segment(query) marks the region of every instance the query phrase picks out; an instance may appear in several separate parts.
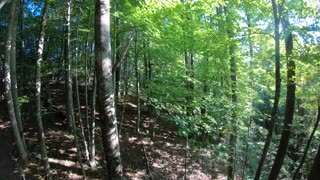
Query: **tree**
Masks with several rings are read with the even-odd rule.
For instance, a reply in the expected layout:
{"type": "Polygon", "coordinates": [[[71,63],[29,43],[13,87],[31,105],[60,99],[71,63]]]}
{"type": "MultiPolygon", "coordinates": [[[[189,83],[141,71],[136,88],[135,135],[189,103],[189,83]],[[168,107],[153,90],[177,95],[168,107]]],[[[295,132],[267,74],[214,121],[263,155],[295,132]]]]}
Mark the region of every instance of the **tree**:
{"type": "MultiPolygon", "coordinates": [[[[293,121],[295,102],[295,92],[296,88],[295,81],[295,62],[292,56],[293,44],[293,36],[291,31],[290,31],[287,36],[285,40],[285,44],[287,64],[287,83],[286,104],[285,115],[283,128],[279,145],[275,160],[270,173],[269,179],[277,179],[279,173],[285,157],[289,142],[292,122],[293,121]]],[[[288,30],[290,23],[289,25],[289,20],[287,16],[284,16],[282,20],[283,27],[284,31],[288,30]]]]}
{"type": "Polygon", "coordinates": [[[122,166],[121,162],[119,141],[118,137],[117,122],[115,112],[113,85],[112,71],[111,50],[110,27],[110,0],[96,0],[95,29],[95,48],[96,68],[98,88],[98,104],[99,108],[103,143],[104,151],[106,157],[108,177],[111,179],[121,179],[122,175],[122,166]]]}
{"type": "Polygon", "coordinates": [[[272,5],[274,21],[274,29],[275,57],[275,87],[274,102],[271,114],[271,120],[267,136],[265,140],[265,143],[257,169],[255,175],[254,180],[258,180],[260,177],[264,162],[266,158],[271,141],[274,128],[277,117],[278,108],[279,104],[280,96],[281,83],[280,68],[280,36],[279,29],[280,21],[280,17],[279,17],[282,12],[282,7],[278,7],[275,0],[272,0],[272,5]]]}
{"type": "Polygon", "coordinates": [[[319,172],[320,164],[320,146],[319,146],[316,156],[315,156],[313,165],[310,172],[308,176],[308,180],[316,180],[320,178],[320,170],[319,172]]]}
{"type": "Polygon", "coordinates": [[[228,37],[230,41],[229,47],[230,65],[230,69],[231,91],[231,103],[232,101],[231,116],[232,120],[230,137],[229,148],[228,168],[227,172],[228,178],[230,180],[234,179],[234,174],[235,172],[234,167],[235,151],[237,140],[237,130],[236,125],[238,120],[237,119],[237,103],[238,99],[237,94],[237,70],[236,49],[236,43],[233,39],[235,35],[236,30],[234,26],[233,22],[230,18],[231,15],[228,7],[225,7],[226,20],[227,26],[228,24],[227,31],[228,37]]]}
{"type": "Polygon", "coordinates": [[[45,140],[45,136],[43,128],[42,118],[41,111],[41,66],[43,58],[43,51],[45,35],[45,29],[47,22],[48,4],[48,0],[46,0],[44,6],[42,20],[40,34],[40,38],[39,38],[37,55],[36,68],[36,91],[35,95],[36,101],[35,99],[36,105],[36,117],[38,126],[38,130],[41,150],[41,155],[44,165],[45,172],[47,177],[51,176],[50,175],[50,167],[48,159],[45,140]]]}
{"type": "MultiPolygon", "coordinates": [[[[295,180],[298,176],[300,170],[306,158],[308,150],[311,144],[311,142],[316,131],[320,121],[320,102],[317,103],[319,103],[318,108],[318,112],[316,121],[314,125],[314,127],[312,133],[311,133],[306,146],[303,154],[303,157],[302,157],[298,167],[295,172],[293,178],[293,180],[295,180]]],[[[314,163],[314,164],[320,160],[316,160],[316,157],[314,163]]],[[[310,172],[310,174],[314,174],[314,172],[310,172]]],[[[318,169],[320,168],[315,168],[318,169]]],[[[315,166],[317,165],[313,165],[315,166]]],[[[312,171],[314,171],[313,169],[312,171]]]]}
{"type": "Polygon", "coordinates": [[[72,91],[73,93],[72,86],[72,82],[71,55],[70,51],[71,31],[71,5],[72,1],[70,0],[69,0],[67,1],[66,2],[65,21],[65,22],[64,51],[65,75],[67,101],[66,100],[67,117],[69,129],[72,130],[72,122],[74,118],[73,103],[73,98],[72,91]]]}
{"type": "Polygon", "coordinates": [[[67,96],[67,117],[69,130],[71,130],[73,134],[74,138],[74,142],[76,147],[77,159],[80,165],[84,179],[86,179],[86,176],[85,171],[83,167],[79,142],[77,133],[77,129],[74,116],[73,103],[73,92],[72,83],[71,54],[70,50],[71,32],[71,10],[72,0],[67,0],[66,2],[65,23],[65,41],[64,48],[65,68],[65,76],[67,96]]]}
{"type": "Polygon", "coordinates": [[[13,81],[14,77],[16,79],[15,75],[11,72],[15,67],[15,63],[13,63],[15,56],[16,51],[15,47],[16,35],[15,36],[16,31],[15,31],[17,23],[17,0],[11,1],[9,20],[5,51],[4,76],[5,95],[9,112],[9,116],[13,130],[17,145],[18,150],[23,163],[26,164],[27,160],[27,151],[22,130],[21,120],[20,123],[17,118],[17,113],[19,110],[14,109],[19,108],[18,104],[14,104],[13,90],[18,90],[13,87],[13,81]]]}

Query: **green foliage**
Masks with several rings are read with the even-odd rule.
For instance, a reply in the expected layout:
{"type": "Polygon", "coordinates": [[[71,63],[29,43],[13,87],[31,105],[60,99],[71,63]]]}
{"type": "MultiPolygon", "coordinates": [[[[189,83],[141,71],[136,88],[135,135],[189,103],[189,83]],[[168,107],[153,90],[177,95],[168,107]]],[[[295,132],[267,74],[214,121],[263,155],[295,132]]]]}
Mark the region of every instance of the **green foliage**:
{"type": "MultiPolygon", "coordinates": [[[[237,162],[235,167],[241,170],[247,154],[247,172],[244,177],[252,178],[261,152],[269,125],[275,87],[274,80],[274,50],[273,19],[271,3],[265,0],[253,1],[245,0],[241,1],[203,0],[194,1],[166,0],[123,0],[112,2],[111,11],[112,54],[121,53],[129,36],[134,30],[137,41],[133,40],[125,57],[121,64],[121,84],[125,87],[124,82],[128,81],[129,93],[136,90],[132,88],[136,79],[134,71],[135,59],[138,58],[138,71],[142,85],[141,94],[146,106],[153,106],[156,115],[164,115],[179,127],[178,134],[183,137],[188,137],[194,146],[213,149],[216,155],[212,157],[215,163],[228,158],[229,142],[229,135],[237,135],[236,156],[237,162]],[[233,56],[236,60],[237,71],[236,90],[237,102],[232,102],[232,86],[230,60],[233,56]],[[191,54],[193,58],[193,65],[189,62],[191,54]],[[229,51],[235,46],[233,54],[229,51]]],[[[320,94],[320,70],[319,21],[319,2],[315,0],[308,1],[289,1],[284,4],[284,11],[289,13],[291,25],[288,29],[294,33],[294,50],[292,58],[296,61],[296,80],[297,84],[296,99],[300,101],[295,113],[295,122],[292,127],[294,138],[291,144],[305,142],[308,131],[312,128],[317,104],[320,94]],[[303,131],[305,136],[300,136],[303,131]]],[[[77,66],[73,62],[73,71],[77,70],[81,82],[85,73],[84,63],[87,57],[89,69],[89,75],[93,75],[94,63],[94,1],[77,1],[73,1],[72,22],[72,56],[77,62],[77,66]],[[79,54],[76,60],[76,47],[79,54]]],[[[64,70],[63,64],[64,2],[53,0],[50,3],[42,69],[44,76],[63,78],[64,70]]],[[[23,89],[33,83],[34,65],[36,50],[35,43],[38,37],[41,18],[33,10],[41,7],[42,1],[28,1],[25,7],[23,38],[25,45],[25,63],[21,61],[18,71],[23,73],[20,78],[23,89]]],[[[263,177],[268,177],[268,170],[278,143],[284,114],[286,85],[285,57],[284,40],[289,31],[281,33],[281,68],[282,87],[278,118],[272,143],[263,177]]],[[[283,176],[290,177],[290,167],[295,167],[297,162],[288,156],[283,172],[283,176]]],[[[305,175],[312,160],[311,155],[302,171],[305,175]]],[[[19,100],[20,104],[29,102],[28,96],[22,95],[19,100]]],[[[320,138],[318,130],[315,137],[320,138]]],[[[301,148],[297,153],[301,156],[301,148]]],[[[317,147],[314,142],[312,148],[317,147]]]]}
{"type": "Polygon", "coordinates": [[[28,96],[22,96],[18,98],[19,102],[20,107],[23,103],[24,104],[29,103],[30,99],[28,96]]]}

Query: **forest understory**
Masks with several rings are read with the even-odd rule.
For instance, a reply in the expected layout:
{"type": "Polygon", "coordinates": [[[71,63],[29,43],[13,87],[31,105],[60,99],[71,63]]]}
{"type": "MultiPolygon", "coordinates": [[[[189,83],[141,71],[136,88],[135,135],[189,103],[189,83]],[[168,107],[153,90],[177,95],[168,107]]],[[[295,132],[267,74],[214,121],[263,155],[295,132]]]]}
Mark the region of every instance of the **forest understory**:
{"type": "Polygon", "coordinates": [[[211,0],[125,0],[121,1],[99,0],[0,0],[0,134],[0,180],[15,179],[180,179],[276,180],[281,179],[306,180],[320,180],[320,173],[320,0],[243,0],[239,1],[211,0]]]}
{"type": "MultiPolygon", "coordinates": [[[[122,102],[117,105],[119,138],[124,174],[125,179],[182,179],[185,177],[188,179],[224,179],[223,173],[219,173],[220,166],[214,167],[212,161],[206,157],[214,155],[212,150],[195,148],[186,145],[186,139],[177,135],[178,127],[172,122],[155,117],[153,117],[145,111],[141,111],[141,126],[140,133],[136,132],[137,112],[137,107],[135,103],[128,101],[122,102]]],[[[45,134],[47,138],[47,146],[50,165],[53,179],[83,179],[80,166],[77,162],[75,144],[74,146],[73,136],[67,129],[65,106],[63,95],[62,85],[55,82],[50,84],[53,101],[51,111],[47,108],[43,110],[43,119],[45,134]]],[[[15,143],[9,120],[5,117],[1,117],[0,134],[0,179],[44,179],[44,172],[41,160],[41,151],[39,146],[36,121],[32,118],[25,119],[25,137],[29,152],[29,161],[26,169],[21,170],[21,165],[17,164],[18,160],[18,153],[15,147],[15,143]]],[[[103,171],[103,166],[105,165],[99,123],[97,117],[96,142],[96,158],[98,165],[95,169],[91,169],[87,162],[84,162],[84,167],[86,171],[87,179],[106,179],[106,175],[103,171]]]]}

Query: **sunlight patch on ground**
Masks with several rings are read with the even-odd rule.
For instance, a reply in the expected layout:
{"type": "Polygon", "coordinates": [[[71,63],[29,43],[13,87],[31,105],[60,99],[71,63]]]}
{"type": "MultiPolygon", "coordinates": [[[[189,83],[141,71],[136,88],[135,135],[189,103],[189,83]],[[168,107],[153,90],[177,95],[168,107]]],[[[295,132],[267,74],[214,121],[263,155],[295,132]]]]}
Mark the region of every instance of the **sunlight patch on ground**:
{"type": "Polygon", "coordinates": [[[143,171],[130,172],[126,172],[125,175],[128,177],[136,177],[132,179],[135,180],[145,179],[145,178],[147,174],[145,170],[141,170],[143,171]]]}
{"type": "Polygon", "coordinates": [[[83,179],[83,177],[77,174],[69,172],[67,175],[68,177],[68,179],[83,179]]]}
{"type": "Polygon", "coordinates": [[[9,127],[10,123],[9,125],[9,122],[4,122],[6,123],[1,123],[0,125],[0,129],[4,129],[9,127]]]}
{"type": "Polygon", "coordinates": [[[60,149],[58,150],[60,154],[64,154],[65,152],[65,150],[64,149],[60,149]]]}
{"type": "Polygon", "coordinates": [[[132,143],[136,141],[138,139],[135,137],[131,137],[127,140],[131,143],[132,143]]]}
{"type": "Polygon", "coordinates": [[[130,106],[134,108],[138,108],[136,107],[138,106],[130,102],[129,102],[125,103],[125,104],[130,106]]]}
{"type": "Polygon", "coordinates": [[[63,166],[70,167],[76,166],[76,163],[68,160],[61,160],[57,159],[49,158],[49,161],[50,163],[54,163],[59,164],[63,166]]]}
{"type": "Polygon", "coordinates": [[[152,165],[153,167],[158,168],[163,168],[167,166],[169,164],[168,161],[167,161],[163,159],[156,159],[154,163],[152,165]]]}
{"type": "Polygon", "coordinates": [[[72,152],[77,152],[77,149],[74,147],[67,149],[72,152]]]}

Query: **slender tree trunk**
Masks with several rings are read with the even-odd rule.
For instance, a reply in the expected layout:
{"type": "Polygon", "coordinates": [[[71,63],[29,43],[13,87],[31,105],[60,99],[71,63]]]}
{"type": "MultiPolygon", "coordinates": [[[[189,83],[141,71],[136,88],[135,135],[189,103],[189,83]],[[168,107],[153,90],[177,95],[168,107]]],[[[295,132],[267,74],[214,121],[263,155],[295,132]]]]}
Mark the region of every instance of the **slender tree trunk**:
{"type": "MultiPolygon", "coordinates": [[[[120,46],[120,36],[118,30],[119,24],[120,26],[120,21],[119,17],[115,16],[114,19],[114,25],[115,23],[114,30],[115,43],[114,52],[115,56],[114,63],[116,63],[119,58],[120,60],[120,53],[118,49],[120,46]]],[[[115,103],[116,105],[119,101],[120,95],[119,90],[120,92],[120,88],[121,72],[121,65],[119,65],[115,72],[115,103]]],[[[115,12],[117,11],[118,3],[119,2],[114,2],[115,6],[115,12]]]]}
{"type": "MultiPolygon", "coordinates": [[[[84,146],[85,156],[85,158],[88,162],[89,160],[88,144],[87,142],[84,130],[83,121],[82,119],[81,108],[80,102],[79,89],[78,76],[77,69],[76,67],[75,78],[75,86],[76,90],[75,88],[77,106],[79,117],[79,122],[81,134],[82,141],[84,146]]],[[[76,65],[77,67],[77,63],[78,59],[76,59],[76,65]]],[[[77,55],[76,56],[77,58],[77,55]]]]}
{"type": "Polygon", "coordinates": [[[77,134],[77,129],[74,117],[73,104],[73,99],[72,78],[71,61],[70,48],[70,44],[71,30],[70,26],[71,20],[71,6],[72,0],[67,0],[66,3],[66,9],[65,20],[66,24],[65,31],[65,41],[64,52],[66,76],[65,80],[68,82],[66,82],[67,88],[67,112],[68,126],[69,128],[72,132],[74,137],[74,141],[76,146],[77,155],[77,159],[80,165],[84,179],[86,179],[85,171],[83,167],[79,142],[77,134]]]}
{"type": "MultiPolygon", "coordinates": [[[[281,137],[280,139],[280,143],[278,149],[275,160],[270,173],[269,180],[277,179],[278,176],[285,157],[289,142],[291,130],[291,126],[293,121],[295,104],[295,88],[296,90],[295,81],[295,69],[296,67],[295,62],[291,56],[292,55],[293,45],[293,39],[292,34],[290,31],[289,33],[285,40],[285,44],[287,64],[287,82],[286,105],[284,121],[284,124],[281,137]]],[[[283,27],[284,31],[288,30],[289,24],[290,26],[288,18],[284,18],[283,21],[283,27]]]]}
{"type": "Polygon", "coordinates": [[[129,65],[130,65],[128,61],[129,61],[130,54],[129,56],[129,52],[130,53],[129,51],[125,61],[124,66],[124,75],[125,73],[124,82],[124,88],[123,86],[124,92],[124,96],[126,97],[128,96],[129,86],[129,68],[130,70],[129,65]]]}
{"type": "MultiPolygon", "coordinates": [[[[76,68],[75,73],[75,88],[77,108],[78,110],[79,122],[81,135],[83,146],[84,144],[85,158],[88,162],[89,160],[89,156],[88,145],[85,134],[82,117],[81,107],[79,91],[78,74],[78,62],[80,58],[78,50],[78,40],[79,36],[78,31],[79,27],[77,27],[77,37],[75,41],[75,48],[76,46],[75,53],[75,64],[76,68]]],[[[81,12],[80,15],[81,17],[81,12]]],[[[87,110],[87,107],[86,108],[87,110]]]]}
{"type": "MultiPolygon", "coordinates": [[[[24,7],[24,0],[19,0],[19,39],[18,43],[19,49],[19,66],[22,67],[24,66],[21,66],[25,63],[25,59],[24,44],[24,7]]],[[[19,71],[20,77],[20,82],[21,87],[24,87],[28,85],[26,82],[25,77],[24,68],[20,68],[20,73],[19,71]]],[[[19,94],[24,93],[22,94],[26,93],[22,90],[25,88],[20,88],[19,92],[18,92],[19,94]]],[[[23,120],[23,111],[21,115],[22,117],[23,120]]]]}
{"type": "MultiPolygon", "coordinates": [[[[230,47],[230,51],[229,52],[231,57],[230,62],[231,77],[230,75],[231,83],[231,92],[232,110],[231,108],[232,114],[232,131],[230,135],[230,143],[229,141],[230,149],[228,161],[228,179],[233,179],[234,175],[234,166],[235,162],[234,161],[236,153],[235,154],[235,149],[237,141],[237,128],[236,130],[237,122],[237,107],[236,109],[237,103],[237,68],[235,54],[235,47],[230,47]]],[[[233,46],[235,45],[230,45],[233,46]]]]}
{"type": "Polygon", "coordinates": [[[98,100],[100,115],[101,126],[102,134],[102,138],[107,165],[107,170],[109,179],[121,179],[122,175],[122,167],[120,153],[120,148],[118,136],[117,123],[115,111],[112,71],[111,49],[110,28],[110,0],[96,0],[95,33],[95,46],[96,68],[98,87],[98,100]]]}
{"type": "Polygon", "coordinates": [[[228,180],[232,180],[234,179],[235,167],[235,162],[234,160],[236,155],[237,131],[237,121],[238,123],[237,116],[237,64],[235,54],[236,48],[236,44],[232,40],[235,35],[233,21],[232,23],[232,19],[229,18],[231,12],[229,11],[228,7],[225,7],[224,9],[226,16],[226,23],[228,24],[227,31],[228,37],[230,41],[229,49],[230,63],[230,69],[231,91],[231,98],[232,106],[231,111],[232,123],[231,121],[232,132],[230,133],[229,150],[228,165],[227,170],[228,180]]]}
{"type": "MultiPolygon", "coordinates": [[[[250,15],[248,13],[246,9],[245,10],[246,17],[248,28],[248,40],[249,46],[250,64],[250,69],[249,73],[250,79],[250,88],[254,89],[254,85],[253,83],[254,81],[253,68],[254,70],[253,63],[254,58],[253,53],[253,45],[251,33],[252,33],[251,28],[252,28],[250,15]]],[[[247,134],[245,150],[245,156],[243,165],[242,178],[243,180],[246,179],[246,172],[248,167],[248,163],[250,151],[250,143],[249,145],[251,139],[250,136],[250,132],[252,121],[252,115],[250,115],[249,118],[249,122],[247,126],[247,134]]],[[[253,98],[250,99],[252,108],[254,106],[253,104],[254,102],[253,98]]]]}
{"type": "MultiPolygon", "coordinates": [[[[186,87],[187,91],[192,91],[188,93],[191,94],[192,94],[194,89],[194,81],[193,83],[194,75],[193,69],[194,63],[193,55],[192,53],[188,54],[188,53],[186,50],[184,55],[185,57],[186,74],[189,78],[186,81],[186,87]],[[189,79],[190,77],[190,81],[189,79]]],[[[194,109],[192,103],[193,97],[194,99],[193,95],[188,95],[186,98],[186,115],[189,116],[193,116],[194,114],[194,109]]]]}
{"type": "Polygon", "coordinates": [[[274,102],[271,114],[271,119],[270,124],[262,153],[260,159],[256,173],[254,178],[255,180],[259,180],[261,175],[262,168],[267,155],[270,144],[272,139],[273,131],[277,117],[277,114],[280,96],[281,83],[280,68],[280,37],[279,28],[280,20],[278,14],[278,8],[275,0],[272,0],[272,4],[274,20],[274,30],[275,36],[274,34],[275,48],[275,89],[274,102]]]}
{"type": "Polygon", "coordinates": [[[22,160],[23,164],[26,164],[27,160],[27,150],[25,145],[24,140],[23,134],[20,133],[19,127],[16,116],[14,102],[13,104],[12,85],[12,80],[11,76],[12,76],[11,72],[12,66],[11,68],[12,54],[16,53],[11,51],[15,51],[12,44],[16,39],[15,40],[15,35],[12,34],[17,32],[13,29],[15,29],[17,24],[16,25],[17,4],[17,0],[12,0],[11,3],[10,12],[9,17],[8,30],[5,48],[4,76],[5,94],[5,95],[9,112],[9,116],[13,130],[15,139],[16,139],[18,151],[19,151],[20,157],[22,160]]]}
{"type": "Polygon", "coordinates": [[[313,130],[309,138],[305,149],[299,165],[295,172],[294,177],[293,175],[293,180],[297,179],[298,177],[299,172],[304,163],[305,159],[306,159],[307,153],[312,141],[314,135],[318,127],[320,120],[320,103],[319,101],[318,108],[318,113],[316,122],[315,122],[313,130]]]}
{"type": "Polygon", "coordinates": [[[315,156],[313,165],[310,172],[308,176],[308,180],[319,180],[320,178],[320,144],[316,155],[317,156],[315,156]]]}
{"type": "MultiPolygon", "coordinates": [[[[138,47],[137,41],[138,35],[136,35],[135,38],[135,44],[134,49],[135,53],[134,57],[135,63],[135,71],[136,85],[135,83],[136,89],[137,105],[137,132],[140,132],[141,113],[140,108],[140,78],[139,71],[138,54],[138,47]]],[[[136,34],[138,34],[137,32],[136,34]]]]}
{"type": "MultiPolygon", "coordinates": [[[[11,87],[14,109],[19,129],[21,136],[23,133],[23,123],[21,118],[21,114],[19,102],[18,89],[17,77],[16,58],[16,52],[17,54],[16,48],[16,44],[17,26],[18,14],[19,14],[17,10],[16,9],[14,16],[14,27],[12,30],[12,42],[11,46],[12,46],[10,62],[11,64],[10,68],[11,68],[11,87]]],[[[23,138],[23,140],[24,145],[26,149],[26,146],[24,140],[23,138]]]]}
{"type": "MultiPolygon", "coordinates": [[[[91,109],[93,115],[91,117],[91,122],[89,122],[89,113],[88,109],[89,105],[88,100],[88,86],[89,80],[90,75],[88,71],[88,64],[89,44],[89,33],[87,33],[87,35],[85,45],[85,54],[84,58],[85,62],[85,107],[85,118],[87,129],[88,140],[89,162],[90,166],[94,168],[95,166],[96,168],[95,156],[95,152],[94,133],[94,129],[95,129],[93,124],[95,123],[95,101],[96,95],[95,91],[96,91],[95,87],[96,85],[95,80],[95,76],[94,74],[93,89],[94,92],[92,98],[93,101],[91,109]]],[[[91,23],[90,18],[90,14],[91,10],[89,7],[88,14],[88,29],[91,23]]]]}
{"type": "Polygon", "coordinates": [[[95,152],[95,123],[96,105],[96,98],[97,92],[96,94],[97,88],[97,86],[96,73],[94,72],[93,88],[92,97],[91,118],[91,121],[89,130],[89,163],[92,168],[96,167],[95,152]]]}
{"type": "Polygon", "coordinates": [[[38,130],[40,143],[42,160],[43,160],[46,177],[49,178],[50,174],[50,167],[48,159],[45,140],[45,136],[43,128],[42,118],[41,111],[41,65],[43,58],[43,52],[45,33],[45,29],[47,21],[48,4],[47,0],[45,2],[45,3],[43,11],[42,22],[40,33],[40,38],[39,38],[37,54],[36,71],[36,95],[35,93],[36,102],[35,100],[36,106],[36,117],[38,125],[38,130]]]}
{"type": "Polygon", "coordinates": [[[66,2],[65,25],[65,29],[64,48],[65,70],[65,76],[67,96],[67,101],[66,103],[68,127],[71,131],[72,129],[73,109],[73,103],[72,86],[72,82],[71,63],[70,44],[71,32],[70,24],[71,18],[71,0],[66,1],[66,2]]]}

